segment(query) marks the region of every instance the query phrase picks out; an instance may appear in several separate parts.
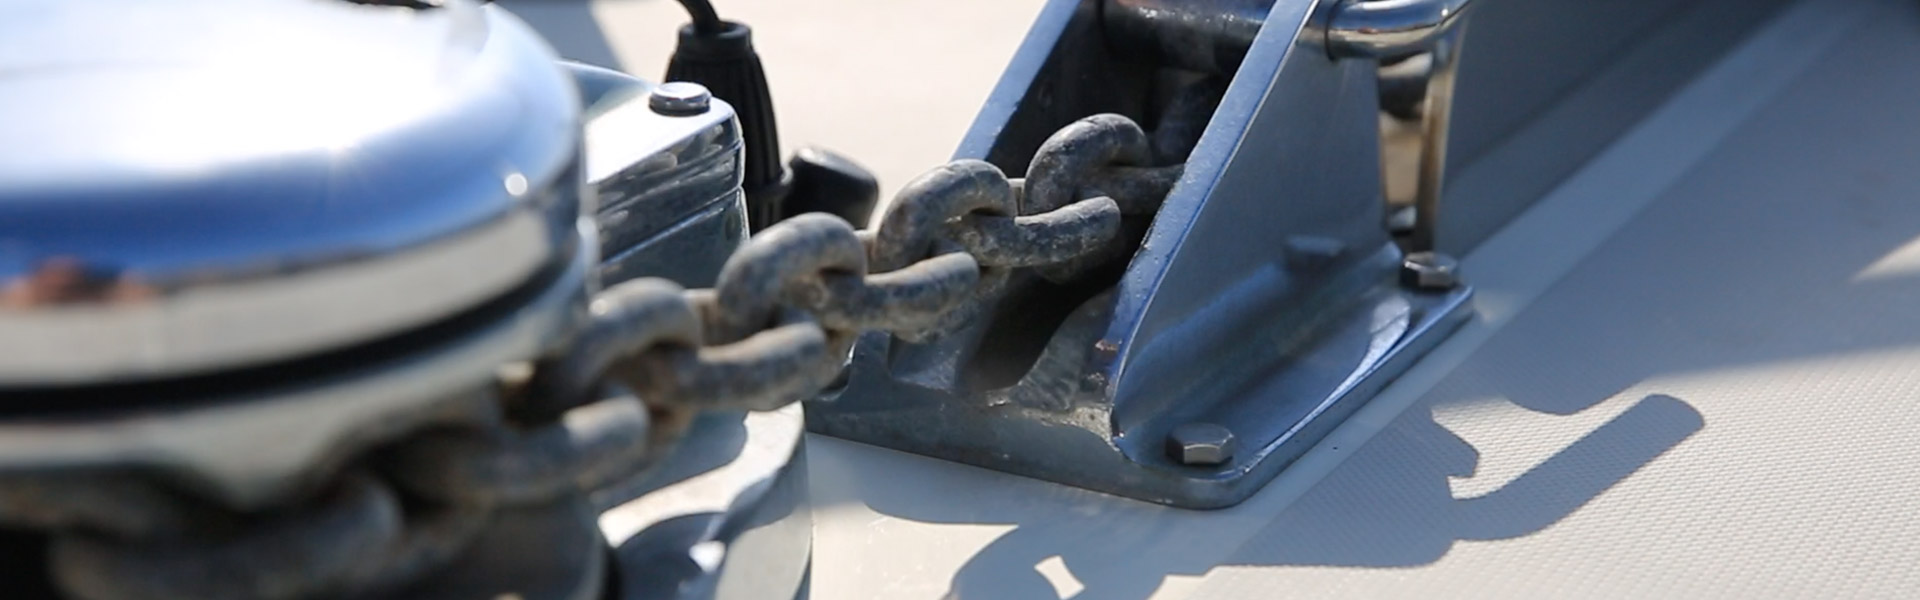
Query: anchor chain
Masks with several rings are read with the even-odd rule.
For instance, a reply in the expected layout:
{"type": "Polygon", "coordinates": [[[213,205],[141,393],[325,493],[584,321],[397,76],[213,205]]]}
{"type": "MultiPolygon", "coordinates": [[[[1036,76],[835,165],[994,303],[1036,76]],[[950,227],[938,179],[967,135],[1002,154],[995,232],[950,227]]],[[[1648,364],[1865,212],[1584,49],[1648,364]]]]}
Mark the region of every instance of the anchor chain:
{"type": "Polygon", "coordinates": [[[125,474],[18,473],[0,475],[0,523],[50,532],[51,575],[65,593],[81,600],[276,599],[355,597],[390,591],[455,559],[500,508],[556,502],[636,477],[665,454],[700,410],[774,410],[820,390],[839,376],[860,333],[879,330],[913,341],[932,339],[975,317],[1017,268],[1036,268],[1050,278],[1069,277],[1123,253],[1122,217],[1152,214],[1180,176],[1181,165],[1155,167],[1151,140],[1137,124],[1121,115],[1101,114],[1070,124],[1044,142],[1023,179],[1010,179],[988,162],[962,159],[937,168],[906,185],[870,232],[823,213],[806,214],[775,224],[748,240],[725,264],[713,289],[688,290],[667,280],[644,278],[613,285],[591,299],[586,326],[564,353],[540,359],[502,380],[488,410],[478,417],[423,426],[403,439],[366,450],[303,500],[262,513],[239,514],[159,482],[125,474]]]}

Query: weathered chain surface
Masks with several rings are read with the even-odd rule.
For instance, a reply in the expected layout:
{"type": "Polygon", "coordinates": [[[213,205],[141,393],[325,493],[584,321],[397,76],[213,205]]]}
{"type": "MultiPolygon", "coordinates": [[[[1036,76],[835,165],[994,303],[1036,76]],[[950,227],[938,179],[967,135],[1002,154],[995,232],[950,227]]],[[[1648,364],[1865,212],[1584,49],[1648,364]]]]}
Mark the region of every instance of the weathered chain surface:
{"type": "Polygon", "coordinates": [[[395,443],[369,451],[325,488],[298,504],[263,515],[236,515],[139,479],[91,474],[0,476],[0,522],[52,531],[52,576],[67,594],[83,600],[280,599],[359,596],[387,591],[449,562],[482,530],[497,507],[546,504],[630,478],[664,453],[696,411],[717,409],[773,410],[816,392],[839,375],[860,332],[879,329],[913,341],[934,337],[974,317],[1015,268],[1035,267],[1048,277],[1065,277],[1126,249],[1119,235],[1123,214],[1152,214],[1180,174],[1180,166],[1154,167],[1151,141],[1136,123],[1120,115],[1103,114],[1076,121],[1046,140],[1029,166],[1027,180],[1010,179],[988,162],[962,159],[932,170],[904,187],[871,232],[824,214],[802,215],[774,225],[749,240],[725,264],[713,289],[687,290],[661,279],[635,279],[604,290],[591,301],[589,324],[565,355],[541,360],[524,376],[503,383],[497,415],[424,428],[395,443]]]}

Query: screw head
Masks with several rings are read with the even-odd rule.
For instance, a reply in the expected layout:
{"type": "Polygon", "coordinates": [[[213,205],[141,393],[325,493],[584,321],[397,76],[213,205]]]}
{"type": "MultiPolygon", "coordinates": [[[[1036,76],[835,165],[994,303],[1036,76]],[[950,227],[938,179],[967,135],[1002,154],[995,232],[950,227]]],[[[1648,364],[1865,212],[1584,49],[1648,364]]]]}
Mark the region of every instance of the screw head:
{"type": "Polygon", "coordinates": [[[707,88],[697,83],[685,82],[669,82],[654,87],[649,94],[649,107],[657,113],[676,116],[702,114],[711,107],[712,95],[707,88]]]}
{"type": "Polygon", "coordinates": [[[1409,253],[1403,260],[1400,272],[1402,285],[1424,290],[1449,290],[1459,285],[1458,263],[1454,259],[1444,254],[1428,251],[1409,253]]]}
{"type": "Polygon", "coordinates": [[[1217,466],[1230,461],[1236,448],[1236,438],[1229,429],[1217,424],[1200,422],[1184,424],[1174,428],[1167,436],[1166,449],[1170,458],[1184,465],[1201,466],[1217,466]]]}

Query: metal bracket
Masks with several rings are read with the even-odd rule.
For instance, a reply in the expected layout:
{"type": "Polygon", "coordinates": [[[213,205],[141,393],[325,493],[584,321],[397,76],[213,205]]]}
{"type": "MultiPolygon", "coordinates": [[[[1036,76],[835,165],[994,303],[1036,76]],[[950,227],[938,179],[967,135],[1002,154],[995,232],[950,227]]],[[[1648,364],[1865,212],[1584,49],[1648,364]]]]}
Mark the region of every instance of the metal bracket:
{"type": "MultiPolygon", "coordinates": [[[[1392,40],[1419,49],[1458,20],[1457,0],[1389,0],[1352,4],[1305,0],[1274,2],[1240,60],[1226,92],[1186,166],[1186,174],[1156,215],[1137,254],[1111,287],[1065,288],[1018,280],[987,322],[928,345],[913,345],[875,333],[860,340],[845,386],[810,404],[807,425],[816,432],[1175,506],[1214,509],[1241,502],[1286,467],[1466,318],[1470,293],[1444,257],[1405,255],[1384,228],[1386,208],[1381,185],[1378,62],[1330,56],[1329,49],[1392,40]],[[1442,8],[1436,25],[1357,18],[1423,14],[1418,11],[1374,11],[1387,5],[1442,8]],[[1375,29],[1347,31],[1356,21],[1375,29]]],[[[1114,49],[1143,46],[1118,37],[1153,31],[1117,11],[1171,14],[1209,4],[1176,0],[1056,0],[1047,6],[957,154],[986,159],[1017,174],[1047,132],[1087,113],[1113,111],[1142,119],[1154,102],[1157,81],[1189,76],[1239,49],[1214,50],[1207,60],[1147,62],[1114,54],[1114,49]]],[[[1246,32],[1244,1],[1231,19],[1167,19],[1173,27],[1214,21],[1223,32],[1246,32]]],[[[1429,122],[1427,147],[1443,144],[1446,123],[1443,109],[1429,122]]]]}

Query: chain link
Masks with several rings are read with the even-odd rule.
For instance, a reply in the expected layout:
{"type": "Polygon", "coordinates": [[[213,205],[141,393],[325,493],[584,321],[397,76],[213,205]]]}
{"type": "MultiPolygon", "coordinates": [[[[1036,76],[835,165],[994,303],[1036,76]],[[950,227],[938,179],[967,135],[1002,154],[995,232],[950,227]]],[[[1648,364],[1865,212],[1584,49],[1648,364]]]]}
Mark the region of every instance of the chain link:
{"type": "Polygon", "coordinates": [[[565,353],[537,361],[530,371],[502,382],[499,415],[477,422],[426,427],[398,442],[370,450],[326,488],[302,503],[263,515],[238,515],[129,478],[36,475],[0,477],[0,522],[51,530],[53,577],[69,595],[82,600],[283,599],[364,595],[388,589],[451,561],[486,524],[496,507],[544,504],[636,477],[667,452],[699,410],[772,410],[814,393],[838,377],[859,334],[876,329],[916,342],[936,337],[975,317],[1018,268],[1036,268],[1049,278],[1066,278],[1124,252],[1123,217],[1151,214],[1179,176],[1181,166],[1153,167],[1148,137],[1131,119],[1106,113],[1075,122],[1046,140],[1027,169],[1028,179],[1010,179],[989,162],[957,159],[905,185],[870,233],[824,213],[803,215],[775,224],[750,239],[726,262],[713,289],[689,290],[659,278],[624,282],[598,293],[589,305],[589,324],[565,353]]]}

